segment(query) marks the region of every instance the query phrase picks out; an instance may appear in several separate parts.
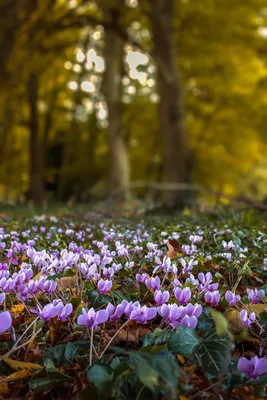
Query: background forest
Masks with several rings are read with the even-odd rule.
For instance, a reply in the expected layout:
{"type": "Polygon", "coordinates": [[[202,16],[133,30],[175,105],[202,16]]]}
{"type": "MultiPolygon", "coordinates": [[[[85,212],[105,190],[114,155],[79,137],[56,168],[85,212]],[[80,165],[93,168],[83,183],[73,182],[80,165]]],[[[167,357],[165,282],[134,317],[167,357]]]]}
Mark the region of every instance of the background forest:
{"type": "MultiPolygon", "coordinates": [[[[233,196],[249,196],[260,201],[266,196],[267,188],[267,0],[28,0],[1,0],[0,6],[0,199],[2,203],[31,201],[38,206],[45,201],[64,201],[87,202],[112,196],[123,199],[132,194],[147,197],[146,182],[163,182],[171,185],[192,184],[233,196]]],[[[190,197],[187,191],[164,191],[162,202],[171,205],[188,203],[190,197]]]]}

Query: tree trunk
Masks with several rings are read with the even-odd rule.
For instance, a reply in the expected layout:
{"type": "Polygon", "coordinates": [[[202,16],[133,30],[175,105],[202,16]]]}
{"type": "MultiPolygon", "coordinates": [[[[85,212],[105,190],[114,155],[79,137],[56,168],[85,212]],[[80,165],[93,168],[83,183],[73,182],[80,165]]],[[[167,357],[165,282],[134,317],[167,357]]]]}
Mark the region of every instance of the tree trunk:
{"type": "Polygon", "coordinates": [[[43,174],[42,159],[42,155],[40,147],[39,129],[38,110],[38,78],[37,73],[31,72],[29,77],[28,86],[28,97],[30,113],[29,123],[30,135],[30,146],[29,150],[30,162],[30,180],[29,197],[35,206],[39,206],[43,204],[44,196],[44,183],[43,174]]]}
{"type": "Polygon", "coordinates": [[[130,176],[129,162],[127,145],[123,134],[122,113],[122,85],[123,63],[123,54],[124,42],[117,34],[111,31],[107,31],[105,39],[105,48],[104,53],[106,64],[106,68],[103,80],[103,91],[108,109],[109,114],[107,131],[108,139],[108,183],[107,187],[109,195],[115,194],[121,199],[125,199],[129,196],[127,194],[130,176]]]}
{"type": "MultiPolygon", "coordinates": [[[[188,140],[184,123],[184,114],[183,99],[180,78],[176,60],[175,44],[173,38],[174,12],[174,0],[151,0],[151,7],[150,18],[151,22],[154,46],[153,53],[157,63],[157,85],[160,98],[159,107],[159,111],[160,131],[163,143],[163,172],[165,182],[172,183],[187,183],[189,179],[190,162],[188,140]]],[[[164,204],[168,207],[182,207],[185,203],[186,193],[182,192],[169,191],[165,193],[164,204]]]]}

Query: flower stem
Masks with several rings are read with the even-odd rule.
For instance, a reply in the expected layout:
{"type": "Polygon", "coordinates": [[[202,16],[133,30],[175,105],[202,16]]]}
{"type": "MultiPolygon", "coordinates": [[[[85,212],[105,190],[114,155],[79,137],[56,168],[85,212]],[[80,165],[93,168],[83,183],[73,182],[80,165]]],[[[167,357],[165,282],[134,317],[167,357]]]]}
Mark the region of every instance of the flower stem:
{"type": "Polygon", "coordinates": [[[89,366],[93,365],[92,364],[93,350],[93,332],[94,328],[92,326],[90,336],[90,353],[89,366]]]}
{"type": "Polygon", "coordinates": [[[108,343],[100,355],[100,357],[101,359],[109,347],[112,342],[121,330],[128,324],[130,320],[127,320],[119,329],[113,336],[109,341],[108,343]]]}

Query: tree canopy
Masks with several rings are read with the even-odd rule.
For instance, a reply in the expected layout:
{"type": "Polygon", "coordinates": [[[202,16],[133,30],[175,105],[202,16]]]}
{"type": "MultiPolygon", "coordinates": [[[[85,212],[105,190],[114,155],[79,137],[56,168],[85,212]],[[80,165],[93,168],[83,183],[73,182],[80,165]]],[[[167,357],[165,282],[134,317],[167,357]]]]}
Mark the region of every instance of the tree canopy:
{"type": "MultiPolygon", "coordinates": [[[[37,204],[47,198],[62,201],[72,198],[79,202],[115,194],[127,198],[131,183],[137,180],[197,184],[231,195],[249,195],[261,200],[264,196],[267,179],[266,159],[267,99],[266,91],[267,83],[266,53],[267,35],[267,10],[265,0],[234,1],[228,0],[46,0],[7,0],[0,6],[0,196],[2,201],[22,201],[29,198],[37,204]]],[[[166,202],[181,201],[173,194],[167,193],[166,202]]]]}

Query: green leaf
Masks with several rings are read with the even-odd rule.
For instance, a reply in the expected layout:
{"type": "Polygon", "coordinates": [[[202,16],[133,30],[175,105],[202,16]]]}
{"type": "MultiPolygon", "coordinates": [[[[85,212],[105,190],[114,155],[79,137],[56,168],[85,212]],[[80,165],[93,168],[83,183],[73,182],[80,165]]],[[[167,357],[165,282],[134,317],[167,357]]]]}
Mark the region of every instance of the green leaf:
{"type": "Polygon", "coordinates": [[[196,356],[204,372],[210,373],[214,375],[218,375],[224,371],[227,372],[230,360],[231,350],[231,342],[230,335],[222,336],[218,336],[215,330],[210,330],[204,337],[198,345],[196,346],[195,351],[196,356]]]}
{"type": "Polygon", "coordinates": [[[228,332],[228,322],[227,320],[222,313],[211,308],[210,310],[210,314],[213,319],[215,323],[216,331],[218,336],[223,336],[227,334],[228,332]]]}
{"type": "Polygon", "coordinates": [[[258,385],[267,385],[267,373],[264,374],[260,376],[256,379],[252,379],[248,380],[246,384],[249,385],[255,386],[258,385]]]}
{"type": "Polygon", "coordinates": [[[120,304],[123,300],[127,300],[127,301],[129,300],[128,296],[121,291],[119,290],[112,290],[111,292],[117,303],[118,304],[120,304]]]}
{"type": "Polygon", "coordinates": [[[130,355],[130,360],[134,365],[136,374],[137,374],[139,380],[147,387],[152,390],[153,390],[159,386],[159,380],[160,376],[158,372],[152,367],[150,362],[148,361],[147,360],[146,354],[142,354],[135,352],[131,352],[130,355]]]}
{"type": "Polygon", "coordinates": [[[94,385],[100,393],[104,393],[110,389],[114,374],[113,370],[109,365],[97,363],[95,363],[90,367],[88,368],[86,373],[88,381],[94,385]]]}
{"type": "Polygon", "coordinates": [[[175,333],[172,337],[168,344],[168,348],[175,353],[178,354],[182,355],[190,360],[196,362],[195,353],[196,346],[199,344],[199,338],[194,330],[188,327],[182,326],[177,329],[175,333]]]}
{"type": "Polygon", "coordinates": [[[91,291],[87,291],[86,293],[87,297],[91,304],[91,307],[97,308],[102,306],[103,305],[107,305],[110,301],[110,297],[107,295],[101,294],[96,291],[97,290],[93,290],[91,291]]]}
{"type": "Polygon", "coordinates": [[[70,342],[66,344],[61,344],[51,348],[47,350],[47,355],[57,366],[61,366],[65,364],[68,364],[73,361],[77,353],[77,348],[74,343],[70,342]]]}
{"type": "Polygon", "coordinates": [[[29,385],[31,389],[39,392],[43,392],[49,390],[55,385],[59,383],[70,381],[74,380],[73,379],[67,375],[57,372],[49,372],[49,374],[47,377],[32,379],[29,383],[29,385]]]}

